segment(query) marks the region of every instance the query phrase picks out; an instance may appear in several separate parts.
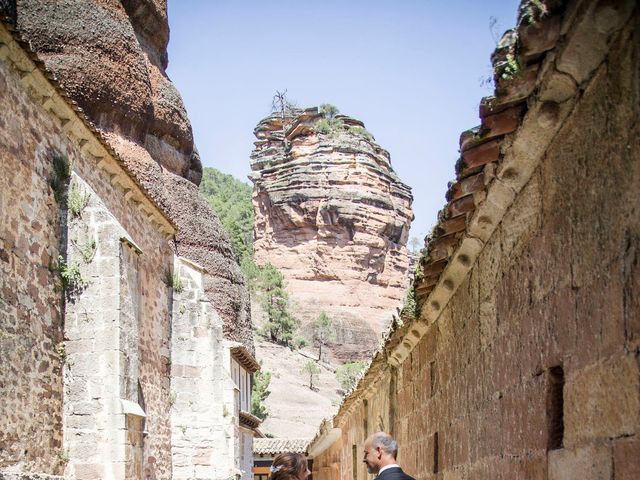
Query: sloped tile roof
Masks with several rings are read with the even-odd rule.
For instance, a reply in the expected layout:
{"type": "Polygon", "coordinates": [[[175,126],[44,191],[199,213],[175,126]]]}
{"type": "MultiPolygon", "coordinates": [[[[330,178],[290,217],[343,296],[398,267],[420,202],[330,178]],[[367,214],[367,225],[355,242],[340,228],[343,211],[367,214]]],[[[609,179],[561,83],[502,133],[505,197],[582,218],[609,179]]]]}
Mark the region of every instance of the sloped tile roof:
{"type": "Polygon", "coordinates": [[[302,453],[306,454],[309,441],[308,439],[294,439],[272,438],[255,438],[253,442],[253,450],[254,454],[265,455],[273,455],[285,452],[302,453]]]}

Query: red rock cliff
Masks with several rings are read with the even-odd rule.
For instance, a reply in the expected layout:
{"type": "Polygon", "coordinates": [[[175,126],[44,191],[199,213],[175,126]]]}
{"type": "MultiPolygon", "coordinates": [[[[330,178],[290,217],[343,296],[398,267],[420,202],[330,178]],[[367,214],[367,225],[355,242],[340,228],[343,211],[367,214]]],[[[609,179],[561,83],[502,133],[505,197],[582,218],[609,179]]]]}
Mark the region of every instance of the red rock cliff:
{"type": "Polygon", "coordinates": [[[336,116],[330,129],[322,128],[318,122],[328,123],[315,107],[285,117],[275,114],[263,119],[254,130],[257,140],[251,158],[255,220],[255,252],[257,264],[269,262],[281,270],[304,330],[323,311],[327,312],[337,326],[338,334],[333,351],[339,358],[363,358],[379,343],[381,332],[385,330],[397,308],[402,305],[409,279],[407,274],[409,262],[406,246],[412,215],[410,188],[401,181],[391,167],[389,154],[376,143],[360,121],[341,115],[336,116]]]}

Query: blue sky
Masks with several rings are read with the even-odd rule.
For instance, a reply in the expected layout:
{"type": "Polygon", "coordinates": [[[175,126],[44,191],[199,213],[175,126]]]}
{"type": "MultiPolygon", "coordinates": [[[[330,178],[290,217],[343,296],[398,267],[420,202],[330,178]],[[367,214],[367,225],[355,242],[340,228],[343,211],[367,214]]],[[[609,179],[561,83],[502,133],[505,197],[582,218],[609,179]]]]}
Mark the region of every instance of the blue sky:
{"type": "Polygon", "coordinates": [[[479,124],[478,107],[481,98],[492,92],[481,80],[490,75],[490,55],[500,34],[515,24],[518,1],[512,0],[461,1],[401,0],[268,0],[169,0],[169,20],[171,32],[168,74],[183,96],[204,166],[212,166],[247,182],[254,127],[269,112],[274,92],[287,89],[289,98],[303,108],[331,102],[343,113],[362,120],[381,146],[390,152],[393,167],[403,181],[413,188],[415,217],[410,235],[423,239],[436,221],[438,210],[444,205],[447,182],[454,177],[454,165],[458,157],[458,139],[462,131],[479,124]]]}

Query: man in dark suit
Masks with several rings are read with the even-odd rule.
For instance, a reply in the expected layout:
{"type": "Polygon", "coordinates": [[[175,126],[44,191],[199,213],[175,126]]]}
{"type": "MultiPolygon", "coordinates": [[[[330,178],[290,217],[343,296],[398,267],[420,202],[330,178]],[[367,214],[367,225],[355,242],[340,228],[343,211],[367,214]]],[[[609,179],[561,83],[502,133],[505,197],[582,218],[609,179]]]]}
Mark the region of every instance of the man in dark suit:
{"type": "Polygon", "coordinates": [[[379,432],[372,435],[365,441],[363,462],[367,465],[367,469],[370,474],[377,474],[375,480],[416,480],[404,473],[400,467],[396,462],[398,447],[396,440],[387,433],[383,432],[379,432]]]}

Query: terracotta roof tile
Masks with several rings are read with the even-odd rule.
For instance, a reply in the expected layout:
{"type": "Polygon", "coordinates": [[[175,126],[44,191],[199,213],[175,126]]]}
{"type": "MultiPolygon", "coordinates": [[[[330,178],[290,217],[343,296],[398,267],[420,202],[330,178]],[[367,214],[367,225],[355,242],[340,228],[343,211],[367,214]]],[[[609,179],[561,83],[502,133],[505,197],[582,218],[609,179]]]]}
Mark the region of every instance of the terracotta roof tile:
{"type": "Polygon", "coordinates": [[[309,443],[309,439],[294,439],[272,438],[255,438],[253,441],[253,453],[261,455],[273,455],[284,452],[303,453],[307,454],[307,448],[309,443]]]}

